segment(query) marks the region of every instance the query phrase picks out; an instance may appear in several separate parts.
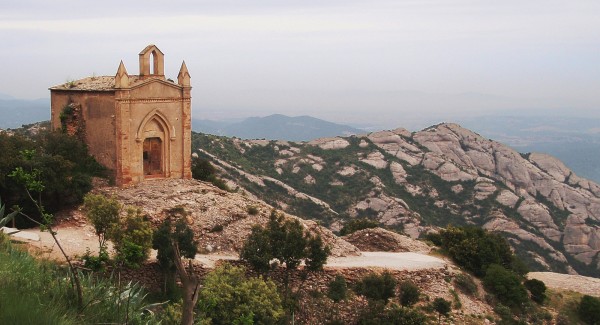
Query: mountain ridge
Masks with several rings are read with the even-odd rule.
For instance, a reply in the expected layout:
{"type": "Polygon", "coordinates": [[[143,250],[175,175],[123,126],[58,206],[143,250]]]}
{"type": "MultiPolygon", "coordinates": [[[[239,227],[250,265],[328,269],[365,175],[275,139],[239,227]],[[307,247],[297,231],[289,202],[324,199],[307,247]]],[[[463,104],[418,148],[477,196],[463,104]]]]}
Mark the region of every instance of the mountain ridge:
{"type": "Polygon", "coordinates": [[[196,131],[203,131],[203,133],[228,136],[233,136],[245,139],[262,139],[277,140],[300,141],[306,141],[321,137],[326,137],[364,133],[364,131],[356,128],[323,120],[306,115],[292,117],[281,114],[274,114],[263,117],[250,117],[238,122],[213,121],[209,120],[193,120],[193,129],[196,131]]]}
{"type": "Polygon", "coordinates": [[[444,123],[416,132],[400,129],[376,132],[365,135],[328,138],[299,143],[282,141],[248,141],[195,134],[194,149],[200,148],[214,157],[203,154],[222,168],[225,177],[267,202],[297,215],[319,220],[333,230],[339,230],[349,219],[367,217],[391,228],[400,229],[414,237],[450,224],[478,226],[503,233],[533,269],[598,275],[600,267],[600,185],[579,177],[558,160],[548,155],[535,153],[523,155],[500,143],[483,137],[456,124],[444,123]],[[219,164],[219,160],[228,162],[232,168],[219,164]]]}

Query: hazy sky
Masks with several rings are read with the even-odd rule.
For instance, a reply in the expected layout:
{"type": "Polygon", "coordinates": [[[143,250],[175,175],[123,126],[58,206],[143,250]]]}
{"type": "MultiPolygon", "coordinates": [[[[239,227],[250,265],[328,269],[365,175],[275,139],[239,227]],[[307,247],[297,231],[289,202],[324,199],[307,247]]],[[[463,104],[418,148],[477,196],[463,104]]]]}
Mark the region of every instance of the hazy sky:
{"type": "Polygon", "coordinates": [[[416,118],[431,117],[447,120],[466,114],[482,114],[496,110],[511,112],[545,112],[600,117],[600,1],[507,0],[501,1],[435,0],[394,1],[378,0],[363,1],[345,0],[260,1],[236,0],[199,1],[123,1],[3,0],[0,4],[0,92],[19,98],[49,97],[48,87],[90,75],[114,75],[121,59],[131,74],[138,74],[138,54],[147,44],[156,44],[165,54],[166,77],[176,78],[181,61],[185,60],[192,77],[194,118],[213,118],[243,117],[281,113],[292,115],[306,114],[346,123],[374,123],[389,126],[401,126],[416,118]]]}

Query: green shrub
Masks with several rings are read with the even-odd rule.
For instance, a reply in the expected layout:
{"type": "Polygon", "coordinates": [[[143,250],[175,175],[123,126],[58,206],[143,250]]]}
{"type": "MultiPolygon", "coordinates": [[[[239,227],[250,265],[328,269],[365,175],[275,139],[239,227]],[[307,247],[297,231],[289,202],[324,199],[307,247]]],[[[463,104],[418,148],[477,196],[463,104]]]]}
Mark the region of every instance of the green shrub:
{"type": "Polygon", "coordinates": [[[441,316],[448,316],[451,310],[451,302],[444,299],[445,298],[437,297],[439,298],[435,298],[431,305],[432,309],[438,313],[438,324],[441,320],[441,316]]]}
{"type": "Polygon", "coordinates": [[[546,298],[546,297],[545,293],[547,288],[546,289],[545,283],[539,280],[535,279],[529,279],[524,282],[524,285],[530,293],[531,295],[531,299],[537,303],[542,304],[546,298]]]}
{"type": "Polygon", "coordinates": [[[454,278],[454,283],[457,289],[459,290],[463,293],[470,296],[476,296],[478,292],[478,289],[476,284],[472,278],[468,274],[460,273],[461,274],[457,274],[454,278]]]}
{"type": "Polygon", "coordinates": [[[337,275],[334,280],[329,283],[328,288],[328,297],[334,301],[334,302],[338,302],[346,299],[347,295],[347,284],[345,279],[342,275],[337,275]]]}
{"type": "Polygon", "coordinates": [[[525,270],[523,264],[519,262],[512,252],[508,242],[498,234],[490,233],[483,229],[475,227],[452,227],[452,226],[440,232],[442,240],[442,247],[455,262],[460,266],[472,272],[479,277],[484,276],[487,268],[492,264],[497,264],[515,271],[520,275],[524,274],[525,270]]]}
{"type": "Polygon", "coordinates": [[[151,224],[138,208],[128,207],[125,218],[119,221],[119,225],[111,230],[109,237],[113,242],[116,253],[116,257],[117,261],[122,262],[125,266],[134,268],[138,267],[148,258],[152,244],[152,229],[151,224]]]}
{"type": "Polygon", "coordinates": [[[364,296],[371,301],[383,301],[385,304],[391,298],[395,296],[396,281],[389,272],[385,271],[382,275],[371,273],[360,280],[355,287],[355,291],[359,294],[364,296]]]}
{"type": "Polygon", "coordinates": [[[255,206],[251,205],[247,207],[247,213],[250,215],[257,215],[259,213],[259,209],[255,206]]]}
{"type": "Polygon", "coordinates": [[[582,298],[579,304],[578,310],[578,314],[582,321],[583,321],[587,324],[594,325],[600,324],[600,298],[594,297],[585,294],[582,298]]]}
{"type": "Polygon", "coordinates": [[[374,228],[378,227],[379,223],[375,221],[369,219],[363,218],[359,219],[354,219],[346,223],[344,226],[340,231],[340,235],[343,236],[348,235],[357,231],[365,229],[374,228]]]}
{"type": "Polygon", "coordinates": [[[420,297],[420,290],[415,284],[410,281],[404,281],[400,283],[400,291],[399,298],[401,305],[406,307],[411,306],[418,302],[420,297]]]}
{"type": "Polygon", "coordinates": [[[198,306],[202,317],[211,319],[213,324],[275,324],[284,314],[276,285],[270,280],[265,281],[261,278],[246,278],[245,271],[242,267],[235,267],[225,263],[207,275],[198,301],[198,306]]]}
{"type": "Polygon", "coordinates": [[[513,272],[497,264],[491,264],[489,267],[483,280],[484,285],[490,292],[494,294],[499,301],[505,305],[511,307],[517,307],[519,308],[528,301],[528,295],[525,287],[521,284],[520,277],[513,272]]]}
{"type": "Polygon", "coordinates": [[[368,308],[359,315],[357,323],[361,325],[387,325],[391,324],[396,325],[419,325],[428,324],[427,317],[420,312],[414,309],[401,307],[395,304],[390,307],[392,308],[386,308],[381,301],[377,303],[369,304],[368,308]]]}
{"type": "Polygon", "coordinates": [[[216,232],[220,232],[223,231],[224,227],[222,226],[224,225],[218,224],[214,226],[213,226],[210,231],[212,233],[216,232]]]}
{"type": "Polygon", "coordinates": [[[250,235],[247,239],[240,253],[240,258],[250,263],[253,268],[261,272],[267,272],[271,266],[271,261],[275,260],[279,263],[285,265],[286,271],[286,277],[290,270],[297,269],[303,260],[306,266],[305,270],[312,271],[321,270],[327,259],[330,253],[329,247],[325,246],[319,235],[314,236],[309,233],[304,231],[304,228],[298,220],[294,219],[285,219],[283,214],[273,210],[266,228],[259,226],[254,226],[250,235]]]}

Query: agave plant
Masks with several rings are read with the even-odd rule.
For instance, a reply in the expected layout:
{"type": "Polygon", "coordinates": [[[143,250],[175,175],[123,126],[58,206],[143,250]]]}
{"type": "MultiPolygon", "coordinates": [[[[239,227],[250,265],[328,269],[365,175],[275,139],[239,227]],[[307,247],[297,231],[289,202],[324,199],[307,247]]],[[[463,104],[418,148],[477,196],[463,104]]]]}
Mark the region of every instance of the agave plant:
{"type": "Polygon", "coordinates": [[[14,219],[14,218],[18,213],[18,211],[14,211],[7,215],[8,216],[3,215],[5,214],[5,205],[2,204],[1,197],[0,199],[0,228],[5,227],[10,221],[14,219]]]}

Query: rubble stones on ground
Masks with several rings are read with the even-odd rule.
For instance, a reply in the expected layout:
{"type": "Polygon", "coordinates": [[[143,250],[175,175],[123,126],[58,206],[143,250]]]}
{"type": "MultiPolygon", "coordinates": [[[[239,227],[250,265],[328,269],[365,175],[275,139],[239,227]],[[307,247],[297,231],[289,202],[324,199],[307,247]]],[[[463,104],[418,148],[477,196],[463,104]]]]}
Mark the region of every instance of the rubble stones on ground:
{"type": "Polygon", "coordinates": [[[390,252],[409,252],[428,253],[432,250],[428,245],[423,242],[404,235],[399,234],[382,228],[376,227],[378,228],[363,229],[343,237],[343,239],[357,247],[362,251],[373,252],[379,251],[390,252]]]}

